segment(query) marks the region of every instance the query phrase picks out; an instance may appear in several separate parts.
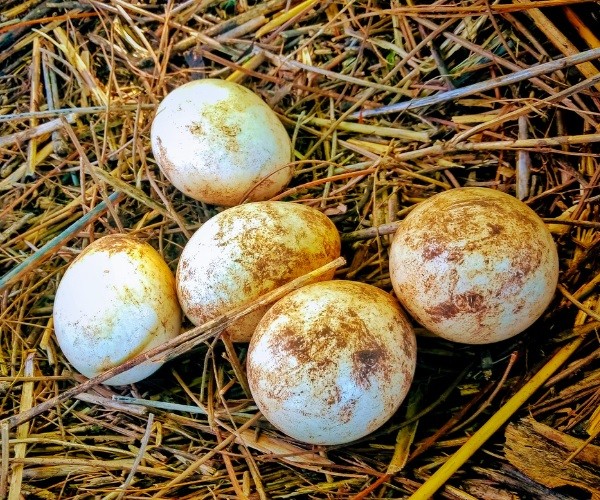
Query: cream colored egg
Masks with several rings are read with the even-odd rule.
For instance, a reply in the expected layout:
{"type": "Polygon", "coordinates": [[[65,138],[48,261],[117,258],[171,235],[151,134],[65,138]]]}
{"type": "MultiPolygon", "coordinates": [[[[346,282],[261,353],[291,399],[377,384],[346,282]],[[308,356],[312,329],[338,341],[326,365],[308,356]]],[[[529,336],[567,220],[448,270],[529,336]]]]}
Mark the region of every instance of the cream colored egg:
{"type": "Polygon", "coordinates": [[[416,343],[412,328],[396,300],[389,294],[373,286],[357,282],[333,280],[309,285],[293,292],[276,302],[259,322],[249,347],[247,362],[248,381],[255,402],[267,420],[284,433],[298,440],[313,444],[330,445],[347,443],[367,435],[383,425],[396,411],[408,392],[413,378],[416,361],[416,343]]]}
{"type": "MultiPolygon", "coordinates": [[[[329,263],[340,255],[340,239],[338,231],[330,219],[316,209],[293,203],[267,201],[246,204],[224,210],[201,226],[185,246],[180,258],[176,275],[178,296],[184,312],[194,324],[200,325],[237,307],[242,306],[285,283],[329,263]]],[[[266,307],[244,317],[226,330],[234,341],[248,342],[258,321],[266,311],[266,307]]],[[[319,278],[324,280],[333,278],[333,271],[319,278]]]]}
{"type": "Polygon", "coordinates": [[[234,206],[245,200],[256,201],[268,199],[281,191],[291,180],[293,170],[289,163],[291,159],[291,144],[288,134],[275,113],[258,95],[238,84],[218,79],[205,79],[192,81],[177,88],[167,95],[158,107],[151,129],[151,143],[154,156],[161,170],[175,187],[190,197],[207,203],[225,206],[234,206]]]}
{"type": "Polygon", "coordinates": [[[416,206],[400,225],[393,239],[390,251],[390,275],[397,297],[412,316],[426,328],[440,337],[462,343],[484,344],[503,340],[522,332],[541,316],[553,297],[558,279],[558,260],[557,249],[550,233],[535,212],[522,202],[507,194],[487,188],[459,188],[437,194],[416,206]]]}
{"type": "MultiPolygon", "coordinates": [[[[91,378],[175,337],[180,333],[181,321],[181,311],[177,300],[174,276],[158,252],[150,245],[125,235],[107,235],[93,242],[71,263],[60,282],[55,298],[53,315],[56,338],[62,351],[73,367],[86,376],[91,378]]],[[[145,362],[108,380],[105,384],[118,385],[134,383],[148,377],[161,366],[161,362],[145,362]]]]}

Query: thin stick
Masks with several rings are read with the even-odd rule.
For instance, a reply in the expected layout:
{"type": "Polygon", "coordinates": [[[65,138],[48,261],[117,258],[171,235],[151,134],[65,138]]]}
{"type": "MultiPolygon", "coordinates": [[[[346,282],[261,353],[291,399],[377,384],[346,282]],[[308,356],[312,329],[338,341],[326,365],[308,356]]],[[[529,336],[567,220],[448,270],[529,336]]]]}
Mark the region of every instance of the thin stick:
{"type": "Polygon", "coordinates": [[[186,405],[161,401],[157,401],[126,396],[113,395],[112,400],[116,402],[153,408],[160,409],[172,412],[184,412],[198,414],[207,415],[207,411],[203,408],[193,405],[186,405]]]}
{"type": "Polygon", "coordinates": [[[460,88],[429,96],[415,99],[370,110],[364,110],[350,115],[351,118],[362,118],[400,112],[408,110],[442,103],[463,98],[467,96],[527,80],[537,76],[549,73],[600,57],[600,48],[593,49],[518,71],[499,77],[460,88]]]}
{"type": "Polygon", "coordinates": [[[7,229],[0,233],[0,244],[7,240],[11,235],[19,230],[30,218],[34,217],[34,213],[30,212],[24,214],[20,219],[12,223],[7,229]]]}
{"type": "MultiPolygon", "coordinates": [[[[40,68],[41,64],[40,41],[40,37],[33,39],[32,50],[32,56],[30,74],[30,104],[29,111],[33,113],[37,111],[39,107],[40,87],[40,68]]],[[[27,155],[27,167],[25,171],[24,177],[31,177],[35,176],[36,159],[38,151],[36,138],[31,138],[28,144],[27,155]]],[[[32,117],[29,124],[30,128],[34,129],[38,124],[37,118],[32,117]]]]}
{"type": "MultiPolygon", "coordinates": [[[[531,165],[531,159],[528,151],[520,150],[517,155],[516,184],[516,195],[517,199],[522,200],[528,196],[529,192],[529,184],[531,165]]],[[[527,128],[528,124],[526,116],[523,115],[518,117],[518,136],[519,140],[523,140],[527,139],[528,133],[527,128]]]]}
{"type": "Polygon", "coordinates": [[[316,0],[306,0],[285,12],[277,16],[266,24],[256,32],[255,37],[258,39],[291,19],[310,9],[316,2],[316,0]]]}
{"type": "Polygon", "coordinates": [[[152,431],[154,419],[154,413],[149,413],[145,431],[140,443],[140,447],[126,479],[118,489],[121,490],[117,497],[118,500],[122,499],[126,493],[126,491],[131,484],[138,468],[145,453],[146,448],[150,439],[152,431]]]}
{"type": "Polygon", "coordinates": [[[527,148],[543,148],[567,145],[582,144],[587,144],[600,142],[600,134],[583,134],[585,135],[563,136],[544,138],[517,140],[496,141],[484,142],[463,142],[452,144],[451,142],[438,144],[413,151],[404,152],[393,157],[398,161],[404,161],[422,158],[426,156],[446,154],[454,152],[475,151],[482,151],[505,150],[527,148]]]}
{"type": "Polygon", "coordinates": [[[395,233],[399,226],[402,221],[396,221],[384,224],[377,226],[355,231],[350,233],[346,233],[341,235],[342,241],[346,241],[348,242],[362,240],[395,233]]]}
{"type": "Polygon", "coordinates": [[[392,94],[410,95],[409,91],[393,86],[382,84],[332,71],[315,66],[308,65],[295,60],[272,53],[268,51],[263,51],[267,58],[277,65],[287,69],[298,69],[318,74],[336,81],[342,81],[375,90],[388,92],[392,94]]]}
{"type": "MultiPolygon", "coordinates": [[[[391,137],[409,141],[430,142],[430,134],[424,131],[416,131],[411,129],[396,127],[385,127],[373,125],[369,125],[352,122],[342,122],[337,124],[336,129],[341,130],[364,134],[374,135],[382,137],[391,137]]],[[[305,121],[320,126],[331,126],[335,121],[317,117],[312,117],[305,121]]]]}
{"type": "Polygon", "coordinates": [[[580,36],[584,39],[590,48],[595,48],[600,47],[600,40],[593,31],[589,28],[585,24],[577,14],[569,7],[564,7],[563,11],[569,21],[575,28],[578,32],[580,36]]]}
{"type": "MultiPolygon", "coordinates": [[[[53,132],[60,129],[64,126],[64,119],[69,123],[73,123],[78,118],[79,114],[75,112],[70,112],[63,118],[61,117],[29,129],[11,134],[6,136],[0,137],[0,148],[4,148],[12,145],[16,143],[21,143],[27,140],[38,137],[45,134],[53,132]]],[[[35,116],[30,113],[24,116],[35,116]]]]}
{"type": "Polygon", "coordinates": [[[477,451],[481,448],[484,444],[545,382],[576,350],[583,342],[585,337],[582,335],[564,346],[520,389],[460,448],[424,483],[410,496],[408,500],[429,500],[439,488],[477,451]]]}
{"type": "Polygon", "coordinates": [[[101,106],[79,107],[74,107],[54,109],[32,112],[18,113],[8,114],[0,116],[0,122],[17,121],[27,120],[34,117],[39,118],[46,118],[63,115],[69,115],[75,113],[78,115],[102,113],[114,113],[116,114],[128,111],[136,111],[138,108],[144,110],[151,110],[157,107],[153,104],[123,104],[121,105],[101,106]]]}
{"type": "Polygon", "coordinates": [[[8,422],[9,428],[22,424],[80,393],[84,392],[97,385],[144,362],[151,361],[167,361],[218,335],[225,328],[242,317],[258,309],[275,301],[294,290],[303,286],[312,281],[317,277],[345,264],[345,258],[339,257],[333,261],[282,286],[262,296],[248,304],[234,309],[230,312],[192,329],[144,353],[138,355],[86,381],[64,391],[58,395],[35,406],[28,411],[17,414],[0,421],[0,424],[8,422]]]}
{"type": "Polygon", "coordinates": [[[10,434],[8,424],[3,422],[0,428],[2,446],[0,452],[1,461],[0,472],[0,498],[4,499],[7,495],[10,463],[10,447],[9,442],[10,434]]]}
{"type": "MultiPolygon", "coordinates": [[[[537,28],[545,34],[550,42],[559,50],[564,54],[568,56],[573,55],[578,53],[578,49],[560,29],[543,13],[538,9],[529,9],[528,14],[534,22],[537,28]]],[[[598,74],[598,69],[590,62],[577,65],[577,68],[584,77],[589,78],[598,74]]],[[[523,5],[528,5],[532,4],[531,0],[516,0],[515,3],[523,5]]],[[[600,91],[600,84],[597,84],[595,89],[600,91]]]]}
{"type": "MultiPolygon", "coordinates": [[[[0,293],[9,285],[20,278],[29,271],[36,268],[43,262],[54,255],[54,252],[78,233],[82,228],[102,215],[108,208],[107,202],[102,201],[86,214],[44,245],[20,264],[4,275],[0,280],[0,293]]],[[[111,203],[115,203],[119,201],[123,195],[121,192],[115,192],[109,196],[107,201],[111,203]]]]}
{"type": "Polygon", "coordinates": [[[600,321],[600,314],[594,311],[587,307],[575,298],[565,287],[560,284],[557,285],[558,290],[562,293],[564,297],[575,305],[578,309],[582,311],[590,317],[596,320],[596,321],[600,321]]]}
{"type": "MultiPolygon", "coordinates": [[[[53,53],[53,45],[48,43],[48,47],[42,53],[42,70],[48,111],[54,111],[59,103],[58,87],[56,79],[56,74],[53,70],[51,65],[49,53],[53,53]]],[[[60,156],[66,156],[69,150],[60,130],[52,132],[52,137],[53,149],[56,154],[60,156]]],[[[38,114],[33,111],[32,116],[37,116],[38,114]]]]}

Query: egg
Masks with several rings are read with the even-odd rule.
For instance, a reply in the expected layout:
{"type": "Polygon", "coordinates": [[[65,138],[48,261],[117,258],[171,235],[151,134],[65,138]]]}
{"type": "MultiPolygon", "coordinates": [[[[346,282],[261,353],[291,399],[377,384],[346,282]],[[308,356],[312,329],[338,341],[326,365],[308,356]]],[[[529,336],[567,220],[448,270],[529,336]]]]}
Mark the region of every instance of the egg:
{"type": "MultiPolygon", "coordinates": [[[[326,264],[340,256],[340,236],[335,226],[329,218],[316,209],[295,203],[265,201],[250,203],[226,209],[203,224],[192,236],[182,251],[176,272],[177,292],[183,311],[195,325],[200,325],[237,307],[242,306],[297,277],[301,276],[326,264]]],[[[249,342],[256,325],[268,307],[263,307],[239,320],[224,331],[235,342],[249,342]]],[[[334,271],[322,275],[319,280],[332,279],[334,271]]]]}
{"type": "Polygon", "coordinates": [[[352,281],[333,280],[308,285],[288,294],[273,305],[259,322],[249,346],[247,361],[247,373],[250,390],[258,407],[267,420],[282,432],[296,439],[310,444],[327,445],[345,444],[365,436],[379,428],[394,414],[408,393],[414,375],[416,360],[416,341],[411,325],[395,299],[389,294],[371,285],[352,281]]]}
{"type": "MultiPolygon", "coordinates": [[[[70,265],[59,283],[55,298],[53,312],[56,339],[64,355],[75,369],[87,377],[91,378],[175,337],[180,333],[181,321],[181,312],[177,299],[174,275],[158,252],[150,245],[125,235],[108,235],[96,240],[83,250],[70,265]]],[[[162,365],[161,361],[145,362],[107,380],[104,384],[117,385],[135,383],[151,375],[162,365]]]]}
{"type": "Polygon", "coordinates": [[[487,188],[472,187],[454,189],[437,194],[418,204],[401,223],[392,240],[389,257],[390,276],[396,296],[412,316],[433,334],[451,341],[473,344],[485,344],[507,339],[523,331],[539,318],[552,300],[557,283],[559,267],[556,246],[550,233],[536,213],[525,204],[510,195],[487,188]]]}
{"type": "Polygon", "coordinates": [[[239,84],[218,79],[204,79],[190,82],[175,89],[164,98],[158,107],[151,129],[151,143],[154,156],[162,172],[174,186],[188,196],[206,203],[224,206],[234,206],[245,200],[258,201],[269,199],[282,190],[292,178],[293,170],[289,163],[291,159],[291,144],[288,134],[275,113],[259,96],[239,84]]]}

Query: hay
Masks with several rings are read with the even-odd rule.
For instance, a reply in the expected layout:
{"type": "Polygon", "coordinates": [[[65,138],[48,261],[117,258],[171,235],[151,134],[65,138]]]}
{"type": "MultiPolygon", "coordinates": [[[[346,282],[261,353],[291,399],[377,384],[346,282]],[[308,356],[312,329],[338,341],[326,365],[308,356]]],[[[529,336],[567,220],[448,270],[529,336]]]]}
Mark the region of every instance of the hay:
{"type": "Polygon", "coordinates": [[[22,498],[428,498],[438,491],[443,498],[598,498],[600,405],[599,182],[600,42],[593,32],[600,16],[597,4],[565,0],[415,4],[411,2],[223,1],[5,1],[0,19],[0,356],[0,498],[22,498]],[[88,381],[72,371],[53,339],[52,306],[57,285],[68,264],[88,243],[107,233],[130,233],[154,245],[174,270],[182,247],[197,228],[221,209],[183,197],[161,175],[150,150],[149,129],[157,103],[172,89],[193,78],[226,78],[252,88],[278,113],[294,140],[295,178],[278,199],[310,205],[329,215],[343,235],[345,264],[336,261],[338,277],[363,281],[391,291],[387,265],[390,236],[413,205],[437,192],[460,186],[487,186],[522,198],[545,220],[557,240],[561,265],[558,294],[543,318],[522,335],[492,346],[454,345],[420,333],[418,370],[410,395],[395,416],[374,434],[347,446],[313,447],[298,443],[273,429],[260,415],[248,393],[243,371],[246,348],[218,340],[218,329],[238,311],[200,328],[186,324],[186,336],[154,353],[170,360],[154,377],[131,386],[112,388],[98,384],[112,374],[88,381]]]}

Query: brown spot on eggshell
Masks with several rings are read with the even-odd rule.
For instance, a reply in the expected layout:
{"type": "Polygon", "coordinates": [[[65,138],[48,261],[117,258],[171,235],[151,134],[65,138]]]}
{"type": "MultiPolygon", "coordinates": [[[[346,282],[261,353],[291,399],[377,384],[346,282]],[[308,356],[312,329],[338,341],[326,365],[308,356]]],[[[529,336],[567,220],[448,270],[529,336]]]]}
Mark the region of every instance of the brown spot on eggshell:
{"type": "Polygon", "coordinates": [[[450,319],[462,313],[476,313],[486,308],[483,295],[476,293],[470,292],[451,297],[451,299],[436,305],[427,309],[428,314],[437,320],[438,319],[450,319]]]}
{"type": "Polygon", "coordinates": [[[423,251],[423,259],[430,260],[441,255],[445,251],[443,246],[436,242],[429,242],[425,247],[423,251]]]}
{"type": "Polygon", "coordinates": [[[389,357],[385,349],[378,347],[374,349],[362,349],[352,354],[353,366],[353,371],[357,385],[360,387],[369,388],[371,384],[371,378],[373,373],[379,370],[387,381],[389,378],[389,370],[386,368],[389,361],[389,357]]]}
{"type": "Polygon", "coordinates": [[[354,417],[357,404],[357,399],[351,399],[344,404],[343,404],[339,411],[339,418],[342,423],[346,424],[351,421],[354,417]]]}
{"type": "Polygon", "coordinates": [[[177,170],[173,163],[172,163],[160,137],[157,137],[156,142],[157,144],[158,154],[155,153],[156,159],[160,166],[161,170],[166,177],[171,182],[172,173],[177,170]]]}

